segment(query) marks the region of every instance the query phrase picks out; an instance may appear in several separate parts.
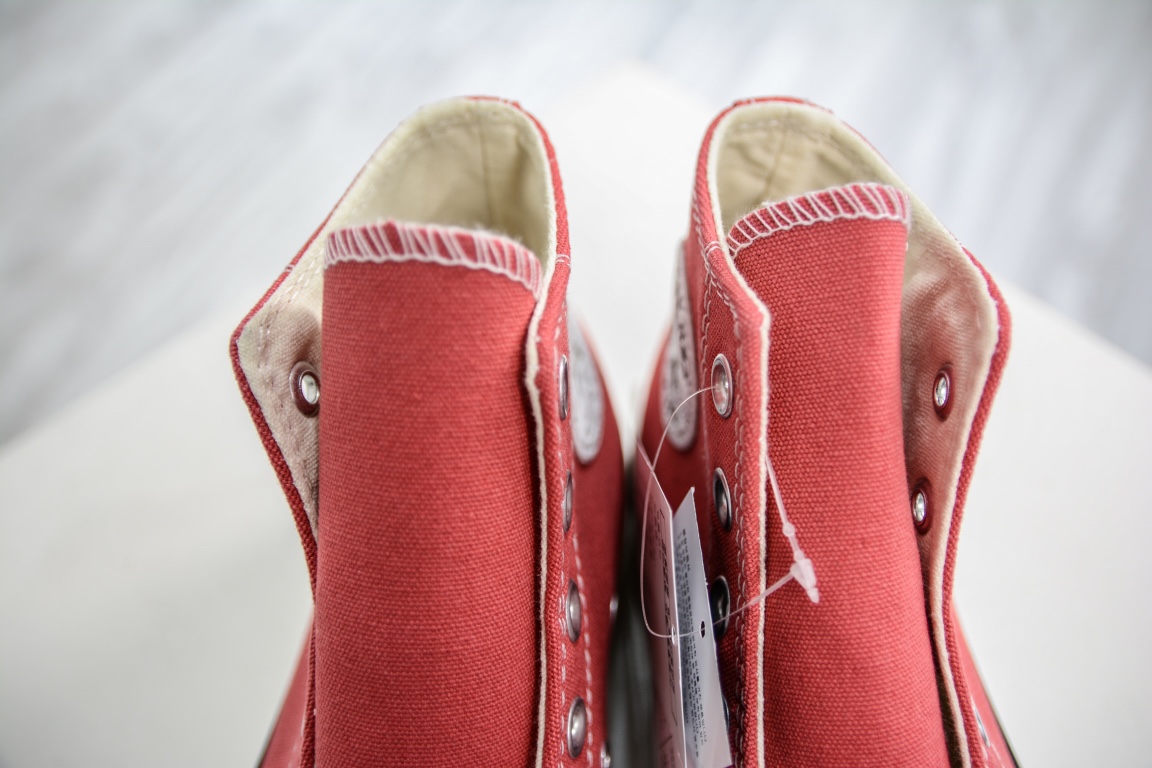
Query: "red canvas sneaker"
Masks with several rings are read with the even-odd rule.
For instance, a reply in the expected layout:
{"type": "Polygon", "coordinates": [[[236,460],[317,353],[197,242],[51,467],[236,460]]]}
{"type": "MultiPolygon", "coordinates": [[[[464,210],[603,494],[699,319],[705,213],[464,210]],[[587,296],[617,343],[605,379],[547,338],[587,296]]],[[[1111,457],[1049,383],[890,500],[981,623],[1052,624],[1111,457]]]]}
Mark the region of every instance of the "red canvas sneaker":
{"type": "Polygon", "coordinates": [[[620,438],[594,354],[568,313],[569,243],[563,194],[551,144],[536,120],[511,102],[463,98],[428,106],[399,127],[375,153],[330,215],[233,335],[231,350],[236,377],[295,516],[310,573],[315,605],[313,627],[262,761],[263,766],[474,765],[596,765],[607,761],[606,675],[623,482],[620,438]]]}
{"type": "Polygon", "coordinates": [[[673,321],[653,378],[641,438],[662,487],[673,505],[693,488],[711,601],[730,745],[736,766],[1007,766],[1015,763],[981,683],[953,609],[952,585],[961,515],[981,436],[1007,354],[1009,314],[993,281],[860,136],[825,110],[793,100],[740,101],[712,123],[700,151],[690,226],[680,259],[673,321]]]}

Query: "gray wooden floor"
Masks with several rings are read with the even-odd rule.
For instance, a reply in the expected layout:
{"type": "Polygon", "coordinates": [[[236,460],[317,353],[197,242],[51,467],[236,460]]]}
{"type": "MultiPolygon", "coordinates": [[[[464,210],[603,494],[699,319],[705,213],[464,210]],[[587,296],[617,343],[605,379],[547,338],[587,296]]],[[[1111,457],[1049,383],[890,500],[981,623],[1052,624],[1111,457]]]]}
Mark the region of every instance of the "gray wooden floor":
{"type": "Polygon", "coordinates": [[[398,120],[423,102],[458,93],[481,92],[515,97],[540,114],[622,62],[639,60],[719,107],[735,97],[766,93],[798,94],[831,107],[869,137],[943,220],[996,274],[1016,282],[1138,357],[1152,363],[1152,4],[983,2],[979,4],[591,3],[441,2],[413,3],[154,2],[78,3],[0,1],[0,392],[0,443],[13,437],[216,309],[254,300],[324,215],[368,154],[398,120]]]}

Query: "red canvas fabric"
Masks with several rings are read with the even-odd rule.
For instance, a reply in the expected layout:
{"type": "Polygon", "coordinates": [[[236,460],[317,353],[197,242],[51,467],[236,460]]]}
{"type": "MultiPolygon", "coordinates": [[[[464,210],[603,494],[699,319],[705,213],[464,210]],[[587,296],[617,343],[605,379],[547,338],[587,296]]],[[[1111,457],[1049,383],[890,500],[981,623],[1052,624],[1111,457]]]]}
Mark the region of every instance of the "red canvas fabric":
{"type": "Polygon", "coordinates": [[[536,681],[535,539],[531,427],[521,386],[525,335],[536,299],[526,287],[507,277],[483,270],[416,261],[374,263],[340,262],[327,267],[324,288],[324,401],[320,414],[321,495],[316,598],[316,757],[318,766],[407,765],[455,765],[475,761],[486,745],[463,734],[501,733],[501,761],[523,765],[531,759],[536,681]]]}
{"type": "MultiPolygon", "coordinates": [[[[735,253],[735,264],[770,311],[768,446],[787,511],[818,574],[821,599],[815,606],[800,589],[785,589],[766,602],[763,682],[766,764],[771,765],[948,765],[948,759],[937,692],[915,531],[909,520],[908,488],[905,480],[901,410],[900,307],[906,232],[902,221],[845,218],[787,229],[753,241],[735,253]]],[[[771,575],[791,565],[791,551],[770,512],[767,558],[771,575]]]]}

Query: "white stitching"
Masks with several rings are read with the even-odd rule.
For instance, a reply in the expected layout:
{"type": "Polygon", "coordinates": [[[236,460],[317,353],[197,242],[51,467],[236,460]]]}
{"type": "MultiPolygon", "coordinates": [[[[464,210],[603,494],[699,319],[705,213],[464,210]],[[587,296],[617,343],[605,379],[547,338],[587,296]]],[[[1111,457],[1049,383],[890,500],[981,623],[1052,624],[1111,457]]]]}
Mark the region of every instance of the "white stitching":
{"type": "MultiPolygon", "coordinates": [[[[582,576],[577,537],[578,520],[574,519],[570,533],[576,568],[576,580],[581,607],[582,627],[580,640],[584,642],[585,674],[585,688],[586,736],[584,748],[588,765],[592,766],[593,701],[591,691],[591,663],[586,626],[589,616],[585,601],[585,585],[582,576]]],[[[567,561],[568,548],[562,544],[561,578],[562,582],[562,593],[567,595],[567,586],[564,582],[568,578],[567,561]]],[[[562,651],[562,691],[566,682],[568,639],[562,636],[560,640],[562,651]]],[[[568,321],[568,308],[566,300],[561,309],[561,315],[555,330],[555,339],[559,341],[560,335],[568,321]]],[[[564,460],[563,441],[557,451],[557,460],[561,467],[567,466],[571,463],[564,460]]],[[[553,359],[558,361],[561,356],[561,350],[554,345],[553,359]]],[[[564,428],[562,424],[559,431],[564,434],[564,428]]]]}
{"type": "Polygon", "coordinates": [[[539,260],[527,248],[498,235],[448,226],[410,226],[388,221],[355,227],[333,232],[328,239],[324,262],[324,269],[341,262],[376,263],[415,261],[451,266],[459,266],[486,271],[509,278],[525,287],[534,297],[538,297],[541,280],[539,260]],[[399,240],[400,249],[393,247],[390,235],[399,240]],[[474,255],[468,253],[464,243],[470,241],[474,255]]]}
{"type": "MultiPolygon", "coordinates": [[[[563,623],[567,622],[568,577],[567,564],[567,547],[563,541],[564,534],[562,530],[561,535],[561,551],[560,576],[563,614],[564,619],[563,623]]],[[[568,652],[569,640],[562,631],[559,640],[561,647],[561,713],[565,711],[564,693],[566,692],[568,652]]],[[[561,330],[561,324],[566,316],[565,308],[561,306],[561,319],[557,322],[553,339],[558,341],[561,330]]],[[[565,463],[562,449],[557,448],[557,462],[562,468],[565,463]]],[[[558,363],[560,356],[560,351],[554,343],[553,348],[553,361],[558,363]]],[[[563,745],[567,744],[567,722],[565,719],[563,731],[564,736],[561,740],[563,745]]],[[[563,506],[566,489],[557,496],[563,506]]],[[[562,745],[561,757],[566,751],[562,745]]],[[[559,430],[563,434],[563,424],[559,430]]],[[[575,530],[571,532],[575,539],[575,530]]],[[[575,495],[573,489],[573,505],[575,495]]],[[[570,713],[571,705],[567,705],[570,713]]]]}
{"type": "MultiPolygon", "coordinates": [[[[740,341],[738,315],[734,306],[715,278],[708,258],[712,252],[720,250],[720,244],[715,241],[704,244],[702,230],[694,205],[693,220],[705,273],[704,300],[704,316],[702,324],[702,355],[698,364],[701,368],[700,375],[704,376],[708,357],[708,336],[710,328],[711,297],[714,291],[729,309],[733,324],[733,334],[736,340],[737,370],[743,370],[742,345],[740,341]]],[[[743,634],[744,612],[740,612],[733,623],[735,650],[739,663],[737,699],[738,703],[736,749],[738,755],[743,755],[743,737],[747,712],[744,706],[744,693],[746,686],[743,661],[744,649],[743,634]]],[[[739,512],[743,505],[744,486],[741,475],[743,429],[739,409],[733,401],[733,412],[735,416],[736,450],[736,461],[733,469],[734,481],[732,490],[733,514],[738,521],[744,518],[739,512]]],[[[743,567],[744,562],[742,524],[736,526],[735,542],[738,565],[736,586],[742,599],[746,592],[743,567]]],[[[738,388],[734,388],[737,397],[741,397],[738,388]]]]}
{"type": "MultiPolygon", "coordinates": [[[[743,520],[740,510],[744,507],[744,485],[741,469],[743,462],[742,450],[743,428],[740,409],[735,402],[735,398],[742,398],[739,388],[734,386],[733,414],[735,418],[735,460],[733,468],[734,480],[732,488],[733,517],[737,520],[743,520]]],[[[737,749],[742,753],[743,737],[746,711],[743,705],[746,682],[742,660],[744,652],[743,626],[745,611],[736,615],[733,627],[737,657],[741,659],[738,694],[741,709],[737,731],[737,749]]],[[[743,357],[738,314],[732,302],[716,279],[706,258],[704,263],[707,280],[706,290],[709,294],[714,291],[729,309],[732,319],[732,330],[735,341],[737,370],[743,370],[743,357]]],[[[737,587],[741,601],[746,597],[744,570],[743,525],[739,522],[735,527],[736,554],[738,563],[737,574],[737,587]]],[[[708,248],[719,248],[719,243],[711,242],[708,248]]]]}
{"type": "Polygon", "coordinates": [[[875,183],[858,183],[805,194],[767,205],[740,220],[726,239],[734,260],[741,250],[757,240],[797,227],[844,219],[858,219],[898,221],[904,224],[906,229],[910,226],[911,206],[906,194],[888,185],[875,183]]]}
{"type": "Polygon", "coordinates": [[[588,627],[590,623],[590,615],[585,598],[586,590],[582,574],[582,565],[579,553],[578,542],[575,530],[572,531],[572,543],[576,565],[576,577],[579,595],[582,607],[582,626],[581,639],[584,645],[586,689],[585,694],[587,717],[587,738],[585,746],[589,765],[592,765],[593,704],[590,647],[591,642],[588,627]]]}

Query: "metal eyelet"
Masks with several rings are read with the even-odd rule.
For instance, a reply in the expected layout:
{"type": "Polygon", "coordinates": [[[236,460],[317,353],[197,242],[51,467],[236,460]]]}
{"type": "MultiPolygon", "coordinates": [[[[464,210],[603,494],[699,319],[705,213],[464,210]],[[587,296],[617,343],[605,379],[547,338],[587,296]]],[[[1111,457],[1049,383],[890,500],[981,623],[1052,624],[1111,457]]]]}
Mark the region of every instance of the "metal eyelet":
{"type": "Polygon", "coordinates": [[[301,413],[307,416],[312,416],[317,413],[320,401],[320,385],[319,374],[311,364],[305,361],[295,363],[289,374],[289,383],[292,396],[296,406],[301,413]]]}
{"type": "Polygon", "coordinates": [[[574,643],[579,640],[582,623],[582,608],[578,588],[575,582],[570,580],[564,607],[565,622],[569,639],[574,643]]]}
{"type": "Polygon", "coordinates": [[[559,415],[561,420],[567,419],[569,412],[569,363],[566,355],[562,355],[560,359],[558,379],[559,397],[559,415]]]}
{"type": "Polygon", "coordinates": [[[951,411],[953,399],[952,372],[951,365],[944,365],[937,374],[932,389],[932,398],[933,406],[937,416],[942,420],[946,419],[951,411]]]}
{"type": "Polygon", "coordinates": [[[721,575],[714,580],[710,588],[710,602],[714,637],[718,640],[723,637],[727,630],[730,611],[730,594],[726,578],[721,575]]]}
{"type": "Polygon", "coordinates": [[[567,533],[570,529],[573,517],[573,477],[570,470],[567,475],[562,502],[562,515],[563,532],[567,533]]]}
{"type": "Polygon", "coordinates": [[[910,498],[910,505],[912,517],[917,531],[922,534],[930,529],[932,512],[929,492],[930,486],[927,480],[923,479],[914,485],[910,498]]]}
{"type": "Polygon", "coordinates": [[[714,508],[720,523],[725,531],[731,530],[734,517],[730,499],[729,489],[724,472],[721,468],[717,467],[714,472],[713,483],[713,498],[714,508]]]}
{"type": "Polygon", "coordinates": [[[587,733],[587,713],[585,704],[582,698],[576,696],[569,710],[567,721],[567,744],[569,756],[573,758],[579,757],[583,749],[587,733]]]}
{"type": "Polygon", "coordinates": [[[713,404],[717,412],[721,417],[726,418],[730,415],[732,410],[734,385],[732,375],[731,367],[725,355],[721,353],[714,358],[711,373],[711,391],[713,404]]]}
{"type": "Polygon", "coordinates": [[[617,617],[619,604],[619,599],[618,594],[614,593],[611,598],[609,603],[610,623],[614,625],[617,617]]]}
{"type": "Polygon", "coordinates": [[[600,753],[600,768],[611,768],[612,760],[608,743],[605,741],[602,745],[600,753]]]}

